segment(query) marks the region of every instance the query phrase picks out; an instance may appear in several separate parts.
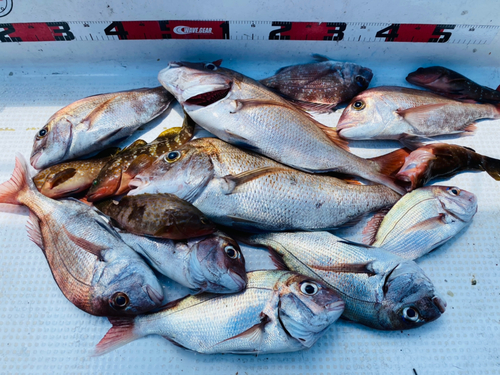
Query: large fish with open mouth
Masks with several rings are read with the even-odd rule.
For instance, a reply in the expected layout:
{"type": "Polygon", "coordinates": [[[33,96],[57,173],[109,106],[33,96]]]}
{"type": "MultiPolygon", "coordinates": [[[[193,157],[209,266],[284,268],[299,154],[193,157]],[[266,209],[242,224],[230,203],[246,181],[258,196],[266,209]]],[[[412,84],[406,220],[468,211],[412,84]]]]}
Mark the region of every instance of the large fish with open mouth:
{"type": "Polygon", "coordinates": [[[118,152],[120,148],[111,148],[104,151],[105,155],[100,154],[93,158],[88,159],[65,162],[46,168],[33,177],[33,181],[40,192],[47,197],[55,199],[58,198],[73,196],[88,190],[92,183],[99,173],[102,167],[112,158],[112,154],[118,152]]]}
{"type": "Polygon", "coordinates": [[[196,292],[227,293],[236,293],[241,291],[245,288],[247,281],[247,275],[245,269],[245,260],[237,242],[223,233],[219,231],[212,234],[183,241],[175,241],[167,239],[158,239],[139,236],[130,233],[120,232],[121,238],[132,248],[144,257],[155,270],[184,286],[196,292]]]}
{"type": "Polygon", "coordinates": [[[425,68],[419,68],[414,72],[410,73],[406,78],[408,82],[456,100],[475,101],[485,103],[500,104],[500,92],[491,88],[477,84],[468,78],[450,69],[440,66],[433,66],[425,68]]]}
{"type": "Polygon", "coordinates": [[[220,67],[218,63],[205,63],[171,62],[168,67],[160,72],[158,78],[164,87],[174,95],[194,121],[221,139],[234,145],[249,149],[294,168],[313,173],[322,172],[335,172],[359,176],[368,180],[383,184],[402,194],[404,190],[389,177],[381,173],[382,166],[374,161],[363,159],[347,151],[346,145],[338,137],[333,128],[329,128],[316,121],[305,112],[296,107],[258,82],[234,71],[220,67]]]}
{"type": "Polygon", "coordinates": [[[366,244],[381,248],[406,259],[413,260],[423,256],[450,239],[470,224],[477,210],[477,199],[474,194],[456,187],[436,186],[429,186],[414,190],[401,198],[380,222],[375,215],[374,220],[370,221],[364,231],[366,244]]]}
{"type": "Polygon", "coordinates": [[[330,112],[343,102],[349,101],[361,91],[367,89],[373,76],[372,70],[353,63],[333,61],[323,56],[316,54],[312,56],[317,62],[290,66],[279,69],[274,76],[259,80],[262,84],[274,90],[284,97],[305,110],[321,113],[326,113],[330,112]]]}
{"type": "Polygon", "coordinates": [[[191,203],[216,223],[250,231],[319,230],[332,229],[354,220],[367,213],[390,207],[399,199],[400,195],[383,185],[354,185],[334,177],[307,173],[290,168],[262,156],[246,152],[215,138],[201,138],[190,142],[156,160],[153,165],[131,181],[130,186],[136,188],[128,194],[139,197],[144,192],[174,194],[191,203]]]}
{"type": "Polygon", "coordinates": [[[347,243],[341,239],[327,232],[296,232],[294,233],[272,233],[249,236],[241,240],[251,245],[264,246],[271,250],[271,255],[276,264],[282,267],[283,263],[291,270],[321,280],[338,292],[346,304],[343,317],[377,329],[386,330],[400,330],[414,328],[435,320],[445,311],[446,302],[436,294],[434,285],[415,262],[406,260],[384,250],[375,248],[370,249],[347,243]]]}
{"type": "Polygon", "coordinates": [[[146,88],[91,96],[77,101],[57,111],[37,133],[35,137],[30,162],[35,169],[41,169],[101,150],[116,141],[129,136],[142,125],[154,119],[168,108],[173,98],[162,86],[154,88],[146,88]]]}
{"type": "Polygon", "coordinates": [[[31,240],[43,250],[54,278],[65,297],[77,307],[90,314],[101,316],[136,315],[160,307],[163,299],[163,291],[153,272],[137,253],[124,243],[118,234],[96,210],[74,199],[56,201],[45,196],[38,192],[29,176],[23,157],[16,159],[16,165],[11,179],[0,185],[0,203],[26,205],[30,210],[30,221],[28,225],[28,234],[31,240]]]}
{"type": "Polygon", "coordinates": [[[113,326],[96,347],[95,354],[101,355],[144,336],[158,334],[178,346],[201,353],[210,354],[219,353],[254,354],[291,352],[310,348],[342,314],[344,303],[334,291],[323,282],[289,271],[256,271],[248,273],[248,284],[246,289],[240,293],[227,295],[203,294],[188,297],[172,302],[159,312],[143,315],[133,319],[110,318],[113,326]]]}
{"type": "Polygon", "coordinates": [[[337,127],[338,134],[344,139],[353,140],[382,139],[393,139],[397,140],[412,137],[429,137],[475,131],[475,121],[483,119],[495,119],[500,117],[500,111],[492,104],[480,104],[460,102],[426,91],[400,87],[386,86],[381,86],[364,91],[353,99],[349,105],[345,108],[339,120],[337,127]]]}
{"type": "Polygon", "coordinates": [[[87,200],[92,202],[110,197],[127,193],[129,190],[128,184],[137,174],[146,169],[156,160],[158,156],[162,155],[177,148],[191,139],[194,133],[195,123],[186,114],[182,127],[176,127],[163,131],[152,143],[147,143],[142,140],[138,140],[128,147],[120,152],[104,165],[92,184],[87,195],[87,200]]]}

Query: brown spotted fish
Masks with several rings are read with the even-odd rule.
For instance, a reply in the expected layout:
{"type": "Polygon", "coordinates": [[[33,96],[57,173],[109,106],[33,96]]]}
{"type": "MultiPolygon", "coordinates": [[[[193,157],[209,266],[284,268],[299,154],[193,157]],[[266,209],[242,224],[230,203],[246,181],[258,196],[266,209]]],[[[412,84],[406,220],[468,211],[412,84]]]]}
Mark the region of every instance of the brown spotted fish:
{"type": "Polygon", "coordinates": [[[195,123],[186,114],[182,128],[176,127],[163,131],[152,143],[147,143],[142,140],[138,140],[120,152],[112,159],[105,164],[93,182],[87,195],[87,201],[92,202],[127,193],[130,190],[128,186],[129,182],[139,173],[147,168],[160,156],[173,150],[187,142],[191,139],[194,133],[195,123]]]}
{"type": "Polygon", "coordinates": [[[174,98],[162,87],[155,88],[144,88],[133,90],[96,95],[81,99],[57,111],[38,132],[35,137],[30,161],[32,166],[38,170],[104,149],[112,143],[129,136],[142,125],[152,120],[164,112],[169,106],[174,98]]]}
{"type": "Polygon", "coordinates": [[[155,237],[173,239],[178,240],[196,237],[213,233],[216,229],[215,225],[200,211],[195,207],[189,203],[171,194],[142,194],[134,196],[125,196],[118,202],[111,199],[95,203],[95,206],[105,214],[111,217],[116,226],[130,233],[155,237]]]}
{"type": "Polygon", "coordinates": [[[0,185],[0,203],[5,203],[28,206],[30,213],[30,220],[27,227],[30,239],[42,249],[49,265],[54,278],[65,297],[77,307],[90,314],[101,316],[136,315],[160,307],[163,299],[163,291],[154,273],[136,252],[126,245],[118,234],[96,210],[74,199],[68,199],[57,201],[47,197],[38,192],[29,176],[26,161],[21,157],[16,160],[16,165],[11,179],[0,185]]]}
{"type": "Polygon", "coordinates": [[[284,97],[290,100],[303,109],[320,113],[326,113],[332,111],[338,105],[351,99],[363,90],[367,89],[373,76],[372,70],[353,63],[333,61],[321,55],[314,54],[313,57],[317,62],[290,66],[279,69],[274,76],[262,80],[259,82],[274,90],[284,97]]]}
{"type": "Polygon", "coordinates": [[[66,162],[52,166],[41,171],[37,175],[33,177],[33,181],[40,192],[46,196],[55,199],[64,197],[73,196],[88,189],[99,173],[102,167],[112,158],[113,154],[120,150],[117,148],[111,148],[101,153],[94,158],[82,160],[66,162]],[[108,156],[103,156],[104,152],[108,156]]]}

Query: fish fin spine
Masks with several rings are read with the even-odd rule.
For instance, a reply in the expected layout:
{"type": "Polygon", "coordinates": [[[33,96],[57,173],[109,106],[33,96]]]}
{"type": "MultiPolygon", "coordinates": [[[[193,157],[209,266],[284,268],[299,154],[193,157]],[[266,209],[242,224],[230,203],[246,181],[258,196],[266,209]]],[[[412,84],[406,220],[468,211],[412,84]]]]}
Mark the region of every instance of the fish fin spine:
{"type": "Polygon", "coordinates": [[[29,219],[27,224],[26,227],[28,234],[29,239],[33,242],[44,251],[45,251],[45,247],[44,245],[42,233],[41,234],[40,220],[31,210],[29,214],[29,219]]]}
{"type": "Polygon", "coordinates": [[[134,332],[135,325],[134,321],[135,317],[109,317],[109,322],[113,325],[106,334],[96,346],[92,356],[100,356],[120,347],[141,337],[142,336],[134,332]]]}
{"type": "Polygon", "coordinates": [[[464,132],[466,136],[473,135],[477,129],[477,127],[475,123],[468,125],[465,129],[464,127],[464,132]]]}
{"type": "Polygon", "coordinates": [[[375,242],[377,233],[383,220],[390,209],[386,208],[379,211],[373,216],[362,231],[363,237],[362,241],[364,244],[371,245],[375,242]]]}
{"type": "Polygon", "coordinates": [[[340,138],[339,134],[337,132],[336,128],[326,126],[311,118],[311,119],[316,125],[328,138],[328,139],[332,142],[337,146],[346,151],[350,151],[348,144],[349,144],[347,140],[340,138]]]}
{"type": "Polygon", "coordinates": [[[6,203],[18,205],[22,205],[22,196],[30,190],[37,190],[33,182],[30,177],[28,167],[25,160],[22,155],[18,154],[16,157],[14,170],[10,179],[0,185],[0,203],[6,203]]]}

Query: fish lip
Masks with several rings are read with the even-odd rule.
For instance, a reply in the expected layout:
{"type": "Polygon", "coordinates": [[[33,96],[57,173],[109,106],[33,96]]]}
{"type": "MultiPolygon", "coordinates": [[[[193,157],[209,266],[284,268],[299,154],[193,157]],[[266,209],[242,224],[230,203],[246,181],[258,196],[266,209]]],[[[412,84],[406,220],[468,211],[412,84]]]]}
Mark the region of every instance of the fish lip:
{"type": "Polygon", "coordinates": [[[446,310],[447,305],[446,301],[438,296],[434,296],[432,300],[432,301],[434,304],[439,310],[442,315],[446,310]]]}
{"type": "Polygon", "coordinates": [[[30,156],[30,163],[34,169],[40,170],[42,168],[37,168],[36,164],[40,158],[43,150],[38,150],[30,156]]]}
{"type": "Polygon", "coordinates": [[[247,280],[246,273],[244,277],[240,275],[232,270],[228,270],[230,271],[228,272],[233,281],[237,284],[238,290],[239,291],[241,291],[245,289],[247,284],[247,280]]]}
{"type": "Polygon", "coordinates": [[[343,300],[339,300],[325,305],[325,309],[332,312],[340,312],[344,311],[345,307],[345,303],[343,300]]]}
{"type": "Polygon", "coordinates": [[[145,285],[144,287],[143,285],[143,290],[145,290],[150,298],[155,304],[156,305],[161,305],[164,297],[163,294],[162,294],[149,285],[145,285]]]}

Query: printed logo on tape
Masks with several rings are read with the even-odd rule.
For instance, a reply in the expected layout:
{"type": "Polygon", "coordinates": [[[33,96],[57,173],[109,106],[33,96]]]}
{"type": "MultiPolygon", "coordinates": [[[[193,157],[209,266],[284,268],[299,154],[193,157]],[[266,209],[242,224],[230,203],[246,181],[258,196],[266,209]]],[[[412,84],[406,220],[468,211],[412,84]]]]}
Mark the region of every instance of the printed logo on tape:
{"type": "Polygon", "coordinates": [[[174,33],[181,35],[192,34],[198,34],[196,33],[203,34],[213,34],[212,29],[213,28],[197,28],[185,26],[178,26],[173,29],[174,33]]]}
{"type": "Polygon", "coordinates": [[[13,0],[0,0],[0,17],[3,17],[7,15],[12,11],[13,5],[13,0]]]}

